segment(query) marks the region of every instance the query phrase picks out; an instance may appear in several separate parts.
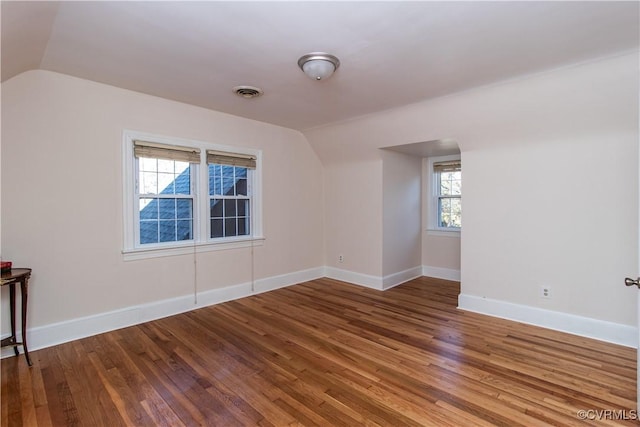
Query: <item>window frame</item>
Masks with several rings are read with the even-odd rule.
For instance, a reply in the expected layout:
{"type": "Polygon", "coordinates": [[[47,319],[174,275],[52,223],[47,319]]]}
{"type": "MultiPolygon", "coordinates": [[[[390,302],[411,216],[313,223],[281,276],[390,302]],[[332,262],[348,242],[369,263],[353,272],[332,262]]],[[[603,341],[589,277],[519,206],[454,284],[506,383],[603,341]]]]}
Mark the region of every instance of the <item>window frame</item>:
{"type": "Polygon", "coordinates": [[[245,147],[163,136],[130,130],[123,130],[123,137],[123,238],[122,253],[125,261],[158,257],[179,255],[262,245],[265,239],[262,230],[262,150],[245,147]],[[189,240],[143,244],[139,244],[139,205],[136,184],[138,177],[138,162],[134,155],[134,140],[138,140],[167,145],[200,149],[200,163],[191,163],[191,184],[193,195],[193,239],[189,240]],[[209,207],[207,150],[256,156],[256,169],[248,171],[248,186],[250,182],[252,192],[250,196],[250,234],[241,236],[210,238],[209,207]]]}
{"type": "Polygon", "coordinates": [[[192,246],[196,235],[198,206],[197,199],[199,183],[196,178],[198,175],[199,164],[194,163],[190,164],[190,191],[189,195],[181,194],[145,194],[139,192],[140,162],[136,159],[134,159],[134,203],[134,218],[135,224],[134,228],[135,236],[134,247],[139,248],[157,248],[187,245],[192,246]],[[192,200],[192,228],[191,232],[193,239],[186,240],[172,241],[144,244],[140,243],[140,211],[139,207],[140,199],[151,197],[157,198],[158,200],[165,199],[188,199],[192,200]]]}
{"type": "MultiPolygon", "coordinates": [[[[255,170],[247,168],[247,184],[246,195],[236,195],[230,196],[222,194],[213,194],[209,191],[207,191],[207,206],[211,207],[211,201],[215,199],[222,200],[224,205],[226,200],[247,200],[249,203],[249,229],[250,233],[247,235],[240,235],[225,237],[211,237],[212,231],[211,222],[215,219],[227,220],[227,216],[219,217],[211,217],[210,210],[208,210],[207,221],[208,230],[207,235],[208,239],[218,242],[227,239],[240,238],[251,235],[253,224],[253,177],[255,170]]],[[[207,168],[208,170],[211,165],[226,166],[219,163],[208,163],[207,168]]],[[[208,178],[210,178],[209,173],[207,170],[208,178]]],[[[235,219],[239,218],[236,214],[235,219]]]]}
{"type": "MultiPolygon", "coordinates": [[[[440,193],[440,174],[434,170],[434,164],[439,162],[461,160],[461,154],[459,154],[445,156],[429,157],[428,162],[428,168],[427,175],[429,178],[429,192],[428,227],[427,231],[431,234],[435,235],[452,236],[459,236],[463,227],[440,227],[439,222],[440,215],[439,208],[440,204],[439,202],[442,197],[440,193]]],[[[454,197],[462,199],[462,194],[459,196],[454,197]]],[[[449,196],[444,197],[449,199],[449,196]]]]}

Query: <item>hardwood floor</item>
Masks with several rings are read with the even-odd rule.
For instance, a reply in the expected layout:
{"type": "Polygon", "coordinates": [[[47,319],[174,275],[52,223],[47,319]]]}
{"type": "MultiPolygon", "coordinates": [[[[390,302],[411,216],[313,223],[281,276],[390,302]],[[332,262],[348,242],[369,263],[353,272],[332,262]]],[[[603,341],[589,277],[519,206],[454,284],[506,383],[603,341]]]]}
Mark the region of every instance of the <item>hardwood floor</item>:
{"type": "Polygon", "coordinates": [[[632,349],[467,312],[457,310],[458,283],[422,277],[384,292],[366,289],[326,278],[32,352],[33,367],[29,369],[23,356],[2,359],[1,426],[223,426],[246,425],[276,426],[299,425],[345,426],[442,426],[635,425],[636,355],[632,349]],[[582,409],[590,419],[582,420],[578,414],[582,409]]]}

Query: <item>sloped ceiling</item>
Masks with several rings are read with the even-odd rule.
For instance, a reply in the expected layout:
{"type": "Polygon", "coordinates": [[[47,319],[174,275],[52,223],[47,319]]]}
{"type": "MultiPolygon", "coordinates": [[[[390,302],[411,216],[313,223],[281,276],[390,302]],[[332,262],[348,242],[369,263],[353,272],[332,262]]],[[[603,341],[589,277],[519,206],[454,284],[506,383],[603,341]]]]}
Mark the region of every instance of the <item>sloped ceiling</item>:
{"type": "Polygon", "coordinates": [[[2,2],[2,82],[29,69],[49,70],[292,128],[303,130],[527,74],[638,49],[639,41],[639,2],[193,2],[2,2]],[[297,58],[312,51],[326,51],[339,57],[342,65],[332,78],[318,82],[307,78],[297,66],[297,58]],[[233,86],[251,85],[263,88],[265,95],[248,101],[233,94],[233,86]]]}

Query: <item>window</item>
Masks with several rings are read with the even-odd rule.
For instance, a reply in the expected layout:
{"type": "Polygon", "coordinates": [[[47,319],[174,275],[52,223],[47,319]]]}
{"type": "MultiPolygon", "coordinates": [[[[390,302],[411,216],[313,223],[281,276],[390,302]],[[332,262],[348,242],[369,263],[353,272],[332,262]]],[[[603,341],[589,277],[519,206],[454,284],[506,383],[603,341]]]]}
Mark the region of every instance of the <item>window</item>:
{"type": "Polygon", "coordinates": [[[251,227],[251,188],[249,176],[255,167],[255,160],[252,156],[232,155],[222,152],[208,151],[207,156],[208,166],[210,229],[210,238],[219,238],[250,235],[251,227]]]}
{"type": "Polygon", "coordinates": [[[124,166],[125,170],[124,189],[125,224],[124,249],[125,259],[137,259],[152,256],[161,256],[232,247],[241,247],[261,239],[259,180],[260,175],[258,170],[260,151],[221,146],[195,141],[188,141],[163,138],[126,131],[124,141],[124,166]]]}
{"type": "Polygon", "coordinates": [[[139,141],[134,141],[134,154],[136,158],[136,176],[135,195],[138,208],[137,240],[141,245],[175,241],[193,240],[193,223],[194,193],[192,185],[193,179],[193,172],[200,160],[199,150],[180,147],[165,146],[139,141]]]}
{"type": "Polygon", "coordinates": [[[462,223],[462,208],[461,204],[462,190],[462,178],[461,161],[458,159],[452,159],[436,158],[431,161],[433,173],[433,208],[434,215],[433,228],[437,230],[456,231],[461,229],[462,223]]]}

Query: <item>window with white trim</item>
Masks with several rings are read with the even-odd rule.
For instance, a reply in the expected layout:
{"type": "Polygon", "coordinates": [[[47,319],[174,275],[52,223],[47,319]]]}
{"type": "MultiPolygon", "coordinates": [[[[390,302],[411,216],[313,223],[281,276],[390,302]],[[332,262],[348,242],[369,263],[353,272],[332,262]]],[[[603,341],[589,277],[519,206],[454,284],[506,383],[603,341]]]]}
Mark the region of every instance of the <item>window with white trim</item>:
{"type": "Polygon", "coordinates": [[[125,130],[124,147],[124,202],[125,216],[124,249],[125,259],[131,259],[187,253],[197,250],[214,250],[230,247],[241,247],[247,242],[252,245],[254,240],[261,240],[260,177],[259,168],[261,151],[211,144],[203,142],[183,140],[145,135],[125,130]]]}
{"type": "Polygon", "coordinates": [[[459,158],[435,158],[430,162],[432,169],[432,213],[433,211],[432,229],[446,231],[460,231],[462,224],[462,166],[459,158]]]}
{"type": "Polygon", "coordinates": [[[195,197],[194,190],[192,185],[194,173],[200,160],[200,153],[198,149],[163,145],[140,141],[134,141],[134,151],[136,170],[135,197],[138,208],[137,215],[136,239],[139,245],[156,244],[160,243],[193,240],[194,201],[195,197]]]}
{"type": "Polygon", "coordinates": [[[251,156],[233,155],[224,152],[208,151],[207,155],[209,183],[208,188],[209,195],[210,237],[216,239],[228,237],[249,235],[251,230],[251,201],[252,189],[250,176],[256,165],[255,159],[251,156]]]}

